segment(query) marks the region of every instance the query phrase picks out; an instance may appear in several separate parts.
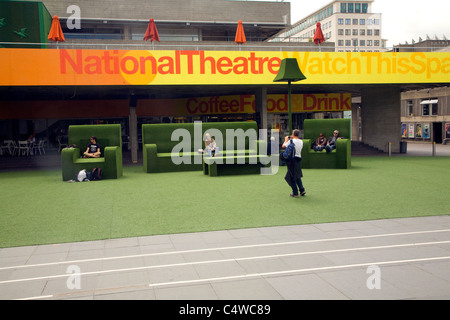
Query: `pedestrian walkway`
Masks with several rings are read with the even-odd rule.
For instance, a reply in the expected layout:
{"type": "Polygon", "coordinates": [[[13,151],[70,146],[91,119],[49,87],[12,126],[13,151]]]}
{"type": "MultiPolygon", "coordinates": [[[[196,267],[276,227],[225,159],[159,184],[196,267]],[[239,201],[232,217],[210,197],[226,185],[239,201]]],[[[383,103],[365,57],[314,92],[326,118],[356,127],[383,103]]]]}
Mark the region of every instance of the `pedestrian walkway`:
{"type": "Polygon", "coordinates": [[[364,299],[450,299],[450,216],[445,216],[425,217],[291,226],[152,236],[61,244],[0,249],[0,299],[139,299],[162,300],[233,300],[364,299]]]}
{"type": "Polygon", "coordinates": [[[433,152],[435,156],[450,156],[450,144],[435,144],[434,147],[432,143],[412,142],[407,142],[407,154],[397,154],[403,156],[433,156],[433,152]],[[433,147],[435,150],[433,151],[433,147]]]}

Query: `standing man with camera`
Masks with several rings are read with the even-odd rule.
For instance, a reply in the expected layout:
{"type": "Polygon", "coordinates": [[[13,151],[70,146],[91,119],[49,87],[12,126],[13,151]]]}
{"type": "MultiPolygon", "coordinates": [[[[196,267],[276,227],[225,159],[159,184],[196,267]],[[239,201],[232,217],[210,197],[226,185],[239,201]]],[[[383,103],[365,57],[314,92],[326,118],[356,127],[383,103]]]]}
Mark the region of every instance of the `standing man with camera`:
{"type": "Polygon", "coordinates": [[[305,196],[306,194],[301,178],[303,177],[302,173],[301,164],[301,153],[303,146],[303,141],[299,139],[300,132],[298,129],[294,129],[291,137],[287,136],[285,137],[285,141],[282,147],[284,148],[291,144],[291,139],[295,146],[295,153],[294,160],[287,161],[287,172],[285,178],[286,181],[292,189],[293,193],[289,196],[297,198],[299,197],[299,191],[301,196],[305,196]]]}

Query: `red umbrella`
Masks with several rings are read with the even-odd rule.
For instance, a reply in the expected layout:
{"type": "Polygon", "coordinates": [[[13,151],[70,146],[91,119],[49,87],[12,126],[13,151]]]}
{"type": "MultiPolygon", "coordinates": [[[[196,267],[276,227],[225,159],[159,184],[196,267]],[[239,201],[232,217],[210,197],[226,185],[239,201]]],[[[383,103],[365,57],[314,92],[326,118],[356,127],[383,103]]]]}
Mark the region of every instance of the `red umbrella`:
{"type": "Polygon", "coordinates": [[[54,41],[65,42],[65,40],[60,23],[58,16],[54,15],[53,18],[51,28],[48,37],[48,39],[54,41]]]}
{"type": "Polygon", "coordinates": [[[238,22],[237,30],[236,31],[235,42],[239,44],[242,44],[246,42],[246,39],[242,22],[240,19],[238,22]]]}
{"type": "Polygon", "coordinates": [[[144,36],[143,40],[146,41],[151,40],[152,42],[155,41],[160,41],[159,39],[159,35],[157,30],[156,25],[153,18],[149,21],[148,27],[144,36]]]}
{"type": "Polygon", "coordinates": [[[323,35],[320,22],[318,22],[316,26],[316,30],[314,36],[314,42],[319,45],[325,41],[325,39],[323,35]]]}

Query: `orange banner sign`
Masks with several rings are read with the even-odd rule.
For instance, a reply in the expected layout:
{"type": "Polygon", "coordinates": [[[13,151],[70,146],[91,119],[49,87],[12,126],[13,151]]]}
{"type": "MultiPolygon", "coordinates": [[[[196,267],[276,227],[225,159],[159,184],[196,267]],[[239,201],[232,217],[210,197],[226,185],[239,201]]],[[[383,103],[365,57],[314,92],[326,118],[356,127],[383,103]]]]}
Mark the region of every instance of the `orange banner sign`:
{"type": "Polygon", "coordinates": [[[5,86],[97,85],[243,85],[249,84],[258,85],[280,85],[273,82],[283,58],[296,58],[301,69],[307,78],[301,84],[362,84],[371,83],[376,84],[391,83],[449,83],[450,67],[450,53],[446,52],[382,52],[284,52],[218,51],[114,50],[62,49],[22,49],[0,48],[0,85],[5,86]]]}

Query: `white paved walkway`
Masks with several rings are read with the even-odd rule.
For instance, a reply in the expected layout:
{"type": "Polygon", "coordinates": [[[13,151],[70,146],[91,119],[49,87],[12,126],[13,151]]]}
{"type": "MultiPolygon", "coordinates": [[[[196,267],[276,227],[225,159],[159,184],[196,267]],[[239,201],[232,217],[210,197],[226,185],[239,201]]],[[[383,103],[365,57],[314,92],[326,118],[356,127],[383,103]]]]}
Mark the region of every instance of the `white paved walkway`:
{"type": "Polygon", "coordinates": [[[450,216],[437,216],[399,219],[248,229],[186,234],[179,234],[61,244],[0,249],[0,299],[133,299],[242,300],[353,299],[450,299],[450,216]]]}

